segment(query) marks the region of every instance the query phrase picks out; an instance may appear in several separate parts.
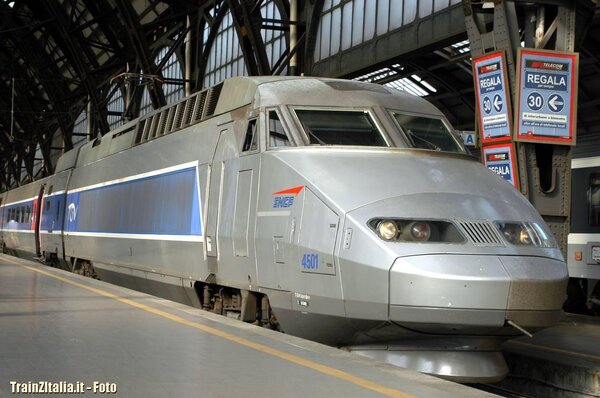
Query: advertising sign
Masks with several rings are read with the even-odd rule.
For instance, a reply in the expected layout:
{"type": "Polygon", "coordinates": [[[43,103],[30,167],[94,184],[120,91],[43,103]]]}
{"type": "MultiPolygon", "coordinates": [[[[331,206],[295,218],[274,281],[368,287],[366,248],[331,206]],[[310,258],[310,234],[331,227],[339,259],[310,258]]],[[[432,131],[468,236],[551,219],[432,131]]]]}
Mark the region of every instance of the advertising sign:
{"type": "Polygon", "coordinates": [[[508,182],[518,189],[518,173],[516,165],[516,160],[514,147],[512,143],[506,143],[504,144],[499,144],[487,146],[482,149],[483,155],[483,164],[489,169],[504,178],[508,182]]]}
{"type": "Polygon", "coordinates": [[[515,122],[516,127],[515,139],[520,141],[575,145],[576,124],[578,65],[578,53],[561,53],[552,51],[520,48],[518,58],[518,93],[515,122]]]}
{"type": "Polygon", "coordinates": [[[473,59],[474,77],[474,81],[476,88],[477,106],[481,141],[483,145],[494,142],[510,140],[512,134],[511,127],[512,119],[510,114],[511,110],[510,100],[506,72],[507,70],[505,56],[503,51],[498,51],[473,59]]]}

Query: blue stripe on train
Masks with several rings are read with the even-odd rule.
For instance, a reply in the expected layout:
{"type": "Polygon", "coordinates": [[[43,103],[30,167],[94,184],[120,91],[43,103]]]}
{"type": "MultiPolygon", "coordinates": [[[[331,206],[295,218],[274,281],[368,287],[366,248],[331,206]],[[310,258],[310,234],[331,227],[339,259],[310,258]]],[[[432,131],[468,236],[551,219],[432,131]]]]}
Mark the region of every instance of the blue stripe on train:
{"type": "Polygon", "coordinates": [[[163,174],[73,193],[67,194],[67,212],[65,226],[65,231],[72,232],[121,233],[130,234],[182,235],[202,236],[202,229],[196,172],[196,167],[163,174]]]}

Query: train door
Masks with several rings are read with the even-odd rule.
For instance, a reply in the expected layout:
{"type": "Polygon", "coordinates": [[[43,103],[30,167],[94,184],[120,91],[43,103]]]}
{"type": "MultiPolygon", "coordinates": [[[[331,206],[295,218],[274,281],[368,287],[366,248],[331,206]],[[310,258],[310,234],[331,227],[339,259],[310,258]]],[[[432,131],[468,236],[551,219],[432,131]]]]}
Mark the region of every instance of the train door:
{"type": "MultiPolygon", "coordinates": [[[[252,284],[256,279],[256,265],[254,253],[254,227],[259,158],[257,117],[251,117],[244,132],[249,129],[251,137],[248,141],[242,137],[242,131],[234,129],[233,123],[229,124],[228,129],[221,132],[213,165],[214,172],[211,181],[209,204],[210,209],[209,213],[211,234],[207,234],[207,239],[211,238],[211,249],[215,250],[215,241],[217,254],[219,266],[219,276],[225,280],[247,280],[252,284]]],[[[208,265],[210,272],[214,273],[215,267],[211,268],[212,261],[208,257],[208,265]]],[[[207,242],[207,251],[209,246],[207,242]]]]}
{"type": "Polygon", "coordinates": [[[223,190],[223,179],[226,159],[230,158],[235,151],[235,149],[229,136],[231,134],[229,126],[225,127],[221,126],[218,142],[212,161],[209,167],[209,185],[207,205],[207,214],[205,238],[205,243],[209,272],[216,274],[217,270],[216,258],[219,254],[218,239],[218,232],[219,219],[221,214],[223,190]]]}
{"type": "Polygon", "coordinates": [[[40,227],[43,202],[43,197],[45,188],[45,184],[41,184],[37,199],[34,200],[32,216],[32,228],[34,231],[35,239],[35,243],[36,257],[41,257],[40,227]]]}
{"type": "Polygon", "coordinates": [[[248,280],[251,285],[256,279],[256,267],[254,237],[255,232],[256,206],[260,165],[260,159],[258,125],[258,117],[251,117],[248,121],[238,161],[231,161],[231,171],[229,175],[233,183],[226,185],[235,191],[230,194],[234,198],[233,209],[233,217],[231,221],[232,263],[237,264],[236,275],[232,274],[231,278],[241,278],[241,280],[248,280]]]}

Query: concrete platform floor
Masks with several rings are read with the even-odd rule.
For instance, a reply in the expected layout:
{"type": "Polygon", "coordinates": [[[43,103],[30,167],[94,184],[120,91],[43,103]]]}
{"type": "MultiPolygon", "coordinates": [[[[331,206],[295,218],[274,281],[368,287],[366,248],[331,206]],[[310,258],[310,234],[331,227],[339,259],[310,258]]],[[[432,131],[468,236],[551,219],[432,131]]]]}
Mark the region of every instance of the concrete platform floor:
{"type": "Polygon", "coordinates": [[[42,382],[55,383],[43,385],[62,391],[49,397],[66,396],[64,388],[82,389],[82,396],[99,396],[98,392],[117,390],[109,396],[126,397],[380,397],[484,397],[493,395],[412,371],[377,362],[326,346],[244,323],[126,289],[12,257],[0,255],[0,396],[26,396],[42,382]],[[13,394],[20,387],[21,394],[13,394]]]}

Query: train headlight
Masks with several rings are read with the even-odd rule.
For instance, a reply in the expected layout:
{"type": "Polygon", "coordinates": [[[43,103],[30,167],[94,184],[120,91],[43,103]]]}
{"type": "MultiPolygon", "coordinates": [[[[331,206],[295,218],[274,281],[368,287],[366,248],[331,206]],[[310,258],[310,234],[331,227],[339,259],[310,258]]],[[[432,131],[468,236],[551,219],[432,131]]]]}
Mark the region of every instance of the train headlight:
{"type": "Polygon", "coordinates": [[[533,242],[530,235],[529,236],[529,232],[524,229],[523,229],[519,231],[519,243],[523,245],[531,245],[533,242]]]}
{"type": "Polygon", "coordinates": [[[411,238],[416,241],[428,241],[431,236],[431,227],[428,223],[422,222],[415,222],[408,224],[406,228],[408,229],[411,238]]]}
{"type": "Polygon", "coordinates": [[[376,218],[370,220],[368,224],[378,237],[386,241],[409,242],[417,243],[421,242],[454,243],[464,243],[465,239],[453,223],[448,221],[432,220],[399,219],[383,218],[376,218]]]}
{"type": "Polygon", "coordinates": [[[544,227],[537,223],[533,222],[511,222],[497,221],[494,223],[507,242],[514,245],[531,246],[549,248],[556,248],[557,244],[551,234],[544,227]]]}
{"type": "Polygon", "coordinates": [[[383,220],[378,223],[376,228],[378,233],[381,238],[388,241],[393,240],[397,237],[398,232],[398,228],[397,224],[393,221],[389,220],[383,220]]]}
{"type": "Polygon", "coordinates": [[[504,237],[507,242],[514,245],[532,245],[533,241],[527,227],[524,223],[510,222],[496,222],[495,224],[504,237]]]}

